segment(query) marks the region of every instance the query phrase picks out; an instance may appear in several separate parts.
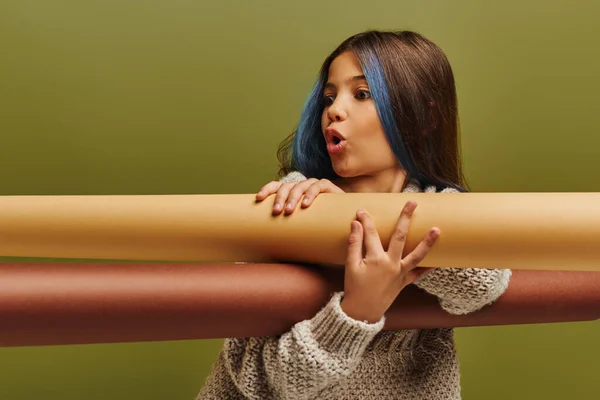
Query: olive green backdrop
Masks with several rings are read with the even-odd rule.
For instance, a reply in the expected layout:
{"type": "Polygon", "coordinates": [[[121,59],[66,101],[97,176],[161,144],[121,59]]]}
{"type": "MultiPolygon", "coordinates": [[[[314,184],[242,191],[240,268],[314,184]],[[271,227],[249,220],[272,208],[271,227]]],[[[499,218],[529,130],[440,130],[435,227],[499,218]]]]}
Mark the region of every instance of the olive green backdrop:
{"type": "MultiPolygon", "coordinates": [[[[598,160],[600,109],[597,94],[600,90],[600,25],[596,24],[600,6],[589,1],[367,1],[132,1],[0,0],[0,194],[149,194],[172,193],[249,193],[275,176],[277,143],[293,129],[322,59],[344,38],[366,28],[412,28],[431,38],[446,51],[455,69],[461,110],[465,164],[473,191],[600,191],[598,160]]],[[[0,349],[0,399],[193,399],[217,354],[221,340],[0,349]]],[[[599,399],[600,322],[587,323],[459,329],[457,335],[462,368],[465,399],[599,399]]]]}

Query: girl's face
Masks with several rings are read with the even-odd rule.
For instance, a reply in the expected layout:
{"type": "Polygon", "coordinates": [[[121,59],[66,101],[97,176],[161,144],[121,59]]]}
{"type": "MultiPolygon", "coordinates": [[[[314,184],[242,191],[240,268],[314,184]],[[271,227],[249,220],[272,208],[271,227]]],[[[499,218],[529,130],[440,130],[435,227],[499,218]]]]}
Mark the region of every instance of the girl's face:
{"type": "Polygon", "coordinates": [[[374,177],[393,170],[400,170],[399,164],[387,141],[359,61],[353,52],[344,52],[332,61],[328,73],[328,78],[323,93],[325,105],[321,120],[321,125],[334,171],[342,178],[352,178],[369,176],[374,177]]]}

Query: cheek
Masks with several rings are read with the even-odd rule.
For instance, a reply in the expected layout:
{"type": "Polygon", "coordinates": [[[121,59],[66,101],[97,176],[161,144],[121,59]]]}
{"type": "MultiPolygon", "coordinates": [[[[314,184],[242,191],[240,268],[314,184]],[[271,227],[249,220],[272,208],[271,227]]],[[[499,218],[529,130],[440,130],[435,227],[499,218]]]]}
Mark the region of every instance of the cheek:
{"type": "Polygon", "coordinates": [[[370,156],[379,163],[389,164],[391,162],[395,162],[395,156],[389,144],[384,130],[378,117],[375,112],[375,115],[369,115],[369,118],[364,118],[362,129],[365,134],[364,138],[368,145],[370,156]]]}
{"type": "Polygon", "coordinates": [[[360,131],[363,133],[364,137],[374,144],[376,143],[378,147],[383,140],[387,143],[384,130],[376,113],[374,109],[373,111],[365,115],[360,121],[360,131]]]}
{"type": "Polygon", "coordinates": [[[379,119],[377,111],[374,103],[370,103],[363,111],[361,120],[362,122],[363,128],[370,136],[377,135],[381,135],[383,132],[383,128],[379,119]]]}
{"type": "Polygon", "coordinates": [[[327,111],[323,111],[322,115],[321,116],[321,130],[323,131],[327,128],[328,124],[328,118],[326,112],[327,111]]]}

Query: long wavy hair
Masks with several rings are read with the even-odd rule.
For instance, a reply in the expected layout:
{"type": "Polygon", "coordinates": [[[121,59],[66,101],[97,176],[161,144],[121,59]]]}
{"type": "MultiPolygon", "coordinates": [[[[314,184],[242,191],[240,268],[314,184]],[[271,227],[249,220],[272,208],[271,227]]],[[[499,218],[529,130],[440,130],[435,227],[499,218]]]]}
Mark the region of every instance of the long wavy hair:
{"type": "Polygon", "coordinates": [[[339,178],[333,169],[321,128],[321,118],[325,105],[323,95],[324,86],[327,81],[329,68],[333,60],[342,53],[350,51],[357,56],[366,79],[388,142],[400,165],[408,174],[404,185],[413,180],[423,186],[452,187],[465,192],[466,183],[463,172],[460,152],[458,106],[454,76],[449,62],[443,51],[435,44],[421,35],[411,31],[380,31],[370,30],[352,36],[340,44],[324,61],[317,80],[304,105],[298,126],[279,146],[278,157],[280,164],[279,174],[282,176],[292,171],[298,171],[308,177],[335,180],[339,178]]]}

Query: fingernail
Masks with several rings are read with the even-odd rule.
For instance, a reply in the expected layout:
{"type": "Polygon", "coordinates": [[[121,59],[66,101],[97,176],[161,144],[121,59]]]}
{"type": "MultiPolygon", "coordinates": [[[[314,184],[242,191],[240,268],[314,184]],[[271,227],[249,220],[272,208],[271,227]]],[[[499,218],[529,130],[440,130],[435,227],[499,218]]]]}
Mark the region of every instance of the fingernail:
{"type": "Polygon", "coordinates": [[[437,239],[439,237],[440,233],[440,231],[436,229],[434,229],[431,234],[431,238],[433,239],[437,239]]]}
{"type": "Polygon", "coordinates": [[[275,204],[274,206],[274,210],[281,210],[282,207],[281,204],[277,203],[279,204],[275,204]]]}
{"type": "Polygon", "coordinates": [[[308,198],[304,198],[306,199],[303,199],[302,204],[303,204],[305,205],[309,203],[309,199],[308,198]]]}
{"type": "Polygon", "coordinates": [[[362,209],[358,209],[357,212],[358,215],[362,215],[366,212],[362,209]]]}
{"type": "Polygon", "coordinates": [[[292,210],[293,208],[293,204],[291,203],[287,203],[286,205],[286,209],[288,210],[292,210]]]}

